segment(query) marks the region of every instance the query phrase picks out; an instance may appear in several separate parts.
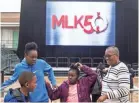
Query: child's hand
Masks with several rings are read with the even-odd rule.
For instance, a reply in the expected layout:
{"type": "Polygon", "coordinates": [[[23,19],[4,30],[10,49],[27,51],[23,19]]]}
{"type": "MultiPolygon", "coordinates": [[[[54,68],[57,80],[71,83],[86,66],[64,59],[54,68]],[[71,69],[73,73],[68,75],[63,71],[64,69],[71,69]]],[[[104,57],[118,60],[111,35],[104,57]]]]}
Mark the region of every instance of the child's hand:
{"type": "Polygon", "coordinates": [[[51,86],[50,83],[45,80],[45,82],[47,86],[51,86]]]}
{"type": "Polygon", "coordinates": [[[53,85],[52,87],[54,91],[55,90],[59,88],[58,87],[57,85],[53,85]]]}
{"type": "Polygon", "coordinates": [[[83,65],[80,63],[78,62],[74,65],[78,66],[78,69],[80,69],[83,65]]]}

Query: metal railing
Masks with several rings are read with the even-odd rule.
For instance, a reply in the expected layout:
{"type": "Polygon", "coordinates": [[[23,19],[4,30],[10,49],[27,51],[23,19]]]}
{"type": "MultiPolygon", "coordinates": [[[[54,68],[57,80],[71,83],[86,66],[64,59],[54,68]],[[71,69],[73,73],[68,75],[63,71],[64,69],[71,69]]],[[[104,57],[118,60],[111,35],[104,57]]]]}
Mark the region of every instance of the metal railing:
{"type": "MultiPolygon", "coordinates": [[[[4,71],[8,68],[6,67],[4,68],[2,68],[1,71],[1,85],[4,81],[4,71]]],[[[4,88],[3,90],[1,86],[1,95],[3,98],[4,95],[4,91],[3,93],[4,88]]]]}
{"type": "Polygon", "coordinates": [[[17,48],[18,46],[18,40],[1,40],[1,47],[6,48],[17,48]]]}
{"type": "Polygon", "coordinates": [[[57,65],[57,58],[55,57],[47,57],[45,58],[46,62],[49,61],[49,63],[52,67],[56,67],[57,65]]]}
{"type": "Polygon", "coordinates": [[[58,57],[57,60],[57,67],[68,67],[69,65],[69,61],[68,57],[58,57]]]}
{"type": "Polygon", "coordinates": [[[99,63],[100,62],[102,61],[104,64],[104,59],[101,57],[93,57],[95,58],[87,57],[80,57],[82,58],[78,57],[42,57],[40,58],[46,61],[46,62],[54,67],[68,67],[73,63],[80,62],[85,65],[88,65],[90,67],[96,67],[99,63]],[[96,62],[95,61],[95,60],[100,60],[96,62]]]}
{"type": "Polygon", "coordinates": [[[20,62],[20,61],[16,54],[7,54],[6,56],[2,56],[1,59],[1,69],[4,68],[8,68],[9,72],[10,70],[11,69],[16,65],[16,64],[20,62]]]}
{"type": "Polygon", "coordinates": [[[69,65],[71,65],[73,63],[81,62],[81,59],[78,57],[69,57],[69,65]]]}
{"type": "MultiPolygon", "coordinates": [[[[62,67],[70,67],[68,66],[72,63],[80,62],[84,64],[89,64],[90,67],[97,67],[97,65],[101,62],[105,64],[105,66],[107,66],[104,58],[102,57],[41,57],[41,59],[44,59],[47,63],[55,65],[54,67],[61,67],[62,64],[64,65],[62,67]]],[[[137,64],[135,65],[136,64],[132,65],[132,67],[137,73],[138,67],[137,69],[138,65],[137,64]]]]}
{"type": "Polygon", "coordinates": [[[90,57],[82,57],[81,59],[81,63],[84,65],[86,65],[90,67],[94,66],[93,65],[93,59],[90,57]]]}
{"type": "Polygon", "coordinates": [[[100,62],[104,63],[105,65],[105,59],[102,57],[93,57],[93,67],[97,67],[100,62]]]}

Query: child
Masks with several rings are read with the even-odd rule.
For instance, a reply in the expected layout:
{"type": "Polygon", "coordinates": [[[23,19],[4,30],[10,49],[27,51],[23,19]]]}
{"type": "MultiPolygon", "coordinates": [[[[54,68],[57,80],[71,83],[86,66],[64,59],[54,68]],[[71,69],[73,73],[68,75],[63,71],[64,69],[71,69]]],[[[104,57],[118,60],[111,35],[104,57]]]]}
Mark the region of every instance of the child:
{"type": "Polygon", "coordinates": [[[91,89],[92,85],[94,85],[96,81],[97,75],[92,69],[86,66],[81,64],[82,63],[76,63],[75,65],[71,65],[70,69],[68,73],[68,80],[63,82],[56,90],[52,91],[51,87],[50,87],[49,83],[46,82],[49,96],[51,100],[61,99],[60,100],[60,102],[91,102],[90,93],[91,93],[91,89]],[[80,73],[79,69],[84,72],[84,73],[88,75],[87,76],[80,79],[78,79],[80,74],[80,73]]]}
{"type": "Polygon", "coordinates": [[[30,92],[32,92],[36,87],[36,77],[34,73],[25,71],[26,72],[22,72],[18,80],[19,80],[19,82],[21,86],[21,88],[11,89],[10,88],[4,99],[4,102],[30,102],[29,93],[30,92]]]}
{"type": "Polygon", "coordinates": [[[25,45],[25,55],[23,60],[15,66],[14,73],[11,77],[2,84],[2,88],[6,86],[10,85],[16,81],[17,81],[18,78],[20,74],[24,71],[29,71],[35,73],[35,74],[37,78],[37,84],[39,84],[35,89],[30,95],[30,101],[33,102],[49,102],[49,99],[47,91],[45,87],[44,73],[48,73],[48,78],[51,82],[54,88],[58,87],[56,86],[56,82],[53,70],[51,66],[43,60],[42,59],[38,59],[38,47],[36,43],[34,42],[30,42],[25,45]],[[39,97],[38,95],[39,93],[39,97]]]}

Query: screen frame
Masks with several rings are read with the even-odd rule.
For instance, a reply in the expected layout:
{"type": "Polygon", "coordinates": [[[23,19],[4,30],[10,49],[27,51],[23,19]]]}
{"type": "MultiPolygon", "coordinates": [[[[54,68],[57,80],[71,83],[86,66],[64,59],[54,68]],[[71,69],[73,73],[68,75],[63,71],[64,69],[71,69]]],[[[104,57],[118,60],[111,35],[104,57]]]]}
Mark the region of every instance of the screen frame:
{"type": "MultiPolygon", "coordinates": [[[[116,30],[117,32],[116,27],[116,18],[117,20],[116,15],[116,5],[117,7],[116,2],[119,1],[117,2],[121,1],[120,2],[124,0],[85,0],[87,1],[83,0],[69,0],[71,1],[67,0],[46,0],[46,6],[47,6],[47,2],[53,1],[51,2],[55,1],[53,2],[57,1],[55,2],[115,2],[115,11],[114,9],[115,15],[115,44],[114,42],[115,45],[47,45],[46,42],[46,34],[45,35],[45,45],[51,47],[55,46],[58,47],[65,46],[63,47],[68,47],[68,46],[72,47],[76,46],[74,47],[79,47],[77,46],[81,47],[83,46],[84,47],[91,47],[89,46],[98,47],[96,46],[102,47],[115,46],[116,45],[116,30]]],[[[47,10],[46,11],[46,17],[47,15],[47,10]]],[[[47,28],[47,25],[44,27],[47,28]]],[[[46,32],[46,30],[45,28],[45,34],[46,32]]],[[[46,20],[45,23],[47,22],[46,20]]],[[[45,8],[47,9],[47,7],[45,8]]]]}

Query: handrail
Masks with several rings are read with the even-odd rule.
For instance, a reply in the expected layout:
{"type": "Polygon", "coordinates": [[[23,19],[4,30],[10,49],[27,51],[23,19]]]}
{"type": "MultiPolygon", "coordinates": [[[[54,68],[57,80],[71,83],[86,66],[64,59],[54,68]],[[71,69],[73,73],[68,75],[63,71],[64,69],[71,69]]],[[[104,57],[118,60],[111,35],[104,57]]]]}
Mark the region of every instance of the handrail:
{"type": "MultiPolygon", "coordinates": [[[[4,81],[4,72],[7,68],[8,70],[8,67],[6,67],[2,69],[1,72],[1,85],[4,81]]],[[[1,92],[1,96],[4,96],[4,94],[5,93],[1,92]]],[[[1,88],[0,86],[1,90],[2,90],[7,87],[8,86],[1,88]]]]}

